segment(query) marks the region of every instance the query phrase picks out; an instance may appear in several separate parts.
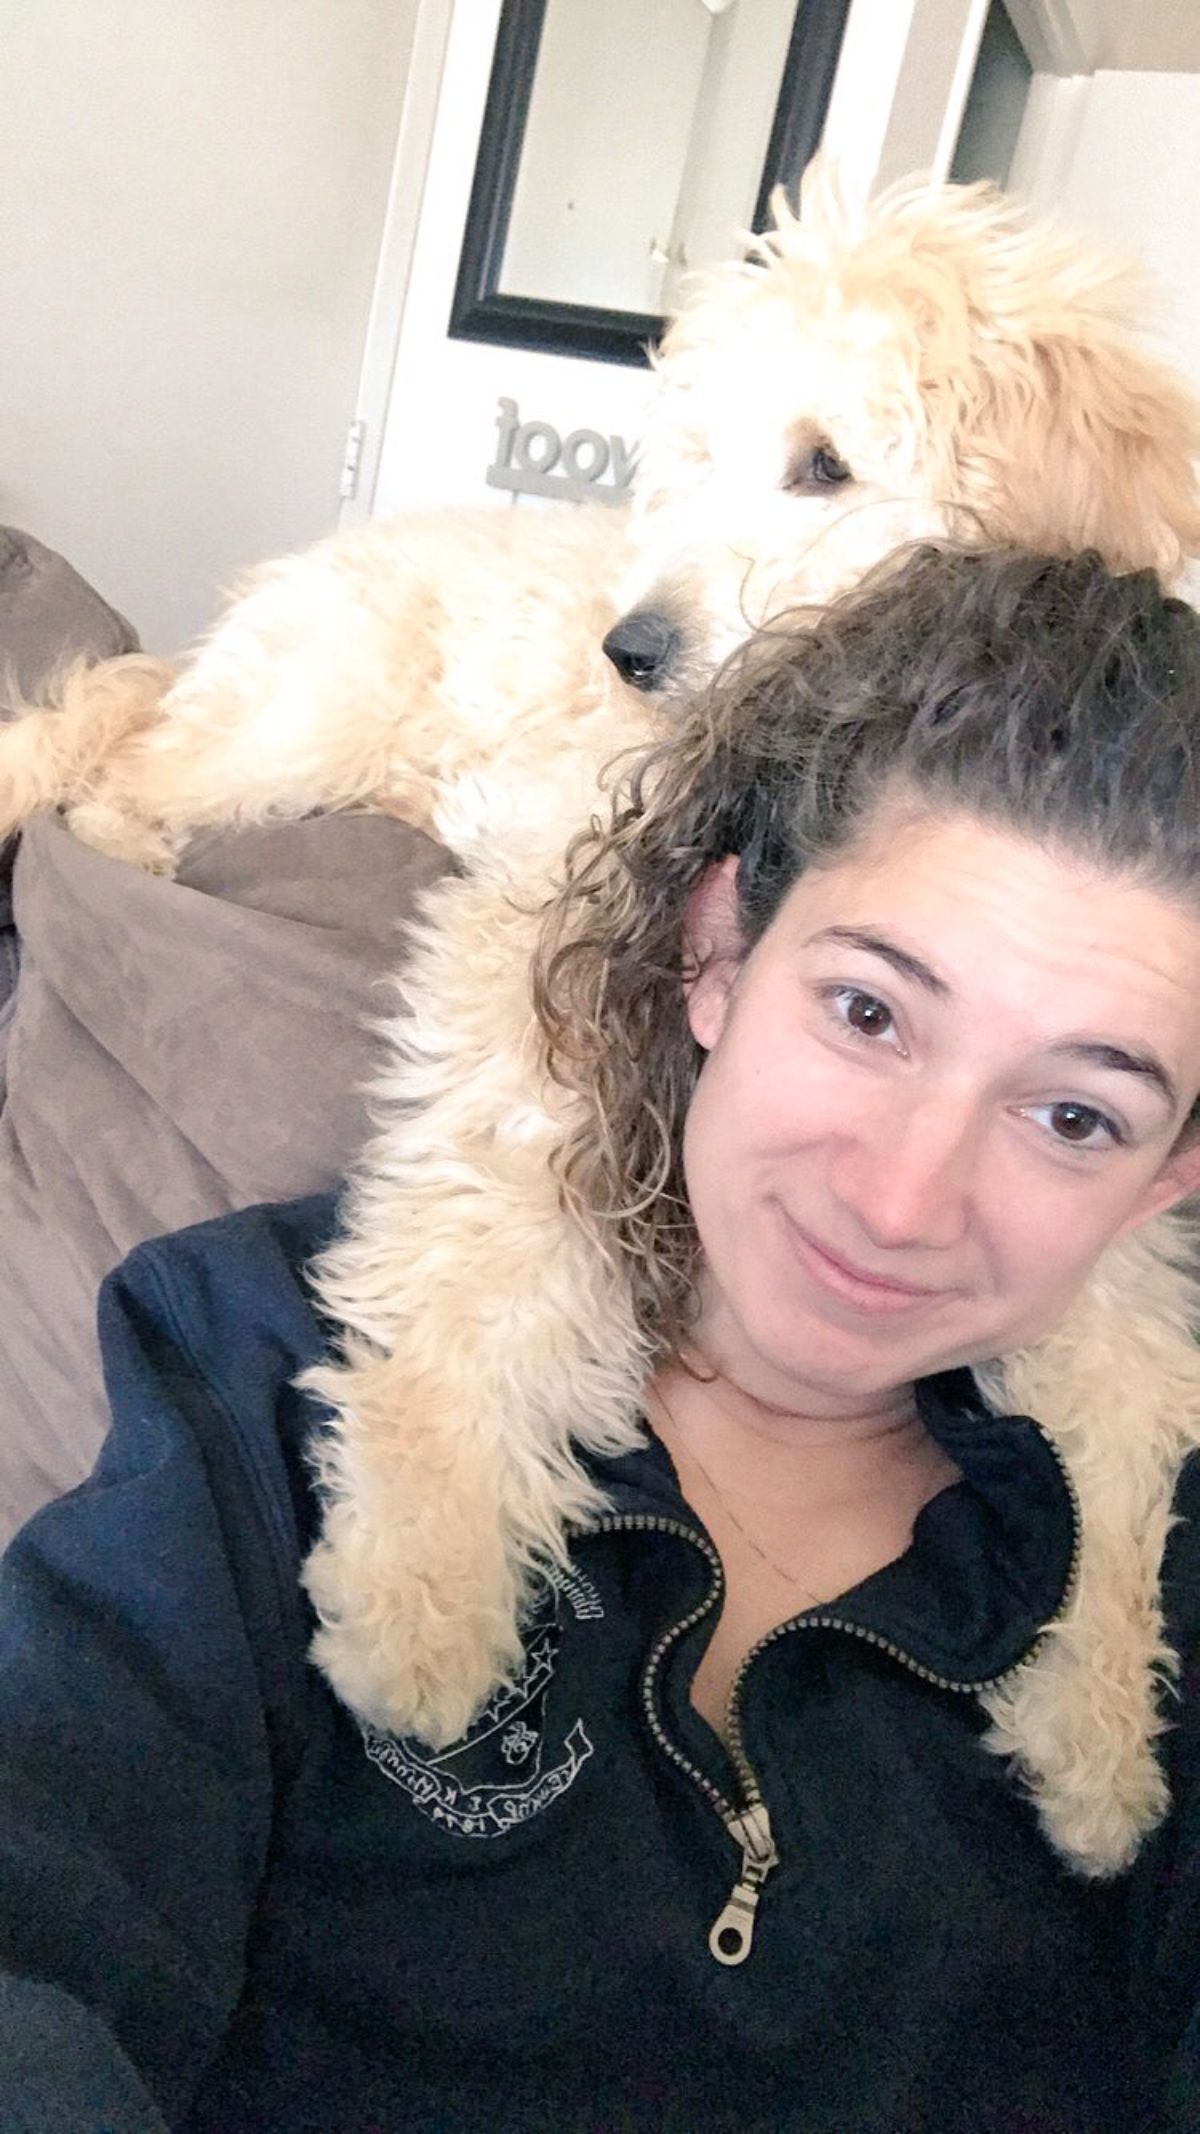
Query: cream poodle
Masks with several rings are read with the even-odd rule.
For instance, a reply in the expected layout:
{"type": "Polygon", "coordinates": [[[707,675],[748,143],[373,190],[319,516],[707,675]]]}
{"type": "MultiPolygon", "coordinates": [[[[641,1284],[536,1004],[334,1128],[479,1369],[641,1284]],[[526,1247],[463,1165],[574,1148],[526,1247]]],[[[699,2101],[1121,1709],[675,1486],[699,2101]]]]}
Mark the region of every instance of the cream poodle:
{"type": "MultiPolygon", "coordinates": [[[[196,827],[366,804],[395,811],[447,839],[464,866],[429,895],[388,1036],[389,1064],[378,1086],[379,1129],[349,1186],[342,1235],[317,1272],[321,1303],[344,1330],[338,1359],[311,1377],[333,1414],[320,1456],[325,1522],[304,1575],[320,1619],[315,1655],[344,1701],[370,1724],[448,1745],[521,1663],[519,1622],[535,1585],[601,1503],[577,1456],[635,1445],[647,1358],[620,1268],[581,1211],[563,1208],[553,1166],[569,1100],[543,1074],[528,985],[537,914],[570,833],[595,807],[602,765],[685,714],[689,692],[749,630],[798,605],[820,602],[913,535],[952,533],[1064,552],[1092,545],[1114,566],[1152,565],[1171,578],[1200,547],[1197,404],[1135,334],[1138,293],[1125,268],[1086,243],[1034,224],[989,188],[896,190],[869,210],[849,210],[820,173],[747,259],[705,276],[665,338],[629,522],[614,513],[441,515],[363,526],[262,572],[176,681],[154,661],[121,661],[67,678],[57,708],[33,710],[0,737],[0,831],[51,805],[101,849],[164,869],[196,827]]],[[[1131,1468],[1118,1487],[1136,1498],[1147,1550],[1115,1654],[1090,1631],[1060,1637],[1025,1686],[992,1700],[998,1740],[1025,1760],[1066,1848],[1093,1868],[1117,1865],[1160,1799],[1150,1746],[1161,1623],[1145,1575],[1167,1527],[1156,1476],[1131,1468]],[[1120,1784],[1080,1796],[1068,1721],[1098,1664],[1121,1674],[1126,1722],[1112,1753],[1120,1784]]],[[[1092,1291],[1046,1353],[1013,1362],[1006,1395],[1032,1401],[1066,1447],[1081,1416],[1109,1415],[1104,1488],[1126,1458],[1127,1418],[1112,1409],[1113,1346],[1097,1347],[1102,1291],[1092,1291]]],[[[1130,1258],[1147,1303],[1140,1339],[1170,1397],[1155,1445],[1200,1441],[1200,1376],[1165,1232],[1130,1258]]],[[[1081,1593],[1119,1575],[1100,1552],[1080,1568],[1081,1593]]]]}

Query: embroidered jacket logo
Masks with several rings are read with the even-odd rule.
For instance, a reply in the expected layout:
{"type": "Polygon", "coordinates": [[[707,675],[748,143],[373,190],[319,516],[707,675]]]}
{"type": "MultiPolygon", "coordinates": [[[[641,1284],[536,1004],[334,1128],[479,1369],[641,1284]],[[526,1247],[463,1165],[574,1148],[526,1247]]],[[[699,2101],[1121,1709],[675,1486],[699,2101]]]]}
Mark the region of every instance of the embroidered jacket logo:
{"type": "MultiPolygon", "coordinates": [[[[501,1836],[540,1813],[569,1788],[594,1749],[580,1718],[553,1749],[546,1742],[546,1701],[560,1642],[556,1598],[551,1596],[554,1618],[534,1626],[528,1638],[520,1678],[492,1696],[461,1741],[434,1755],[420,1744],[362,1726],[366,1754],[379,1770],[407,1793],[414,1806],[434,1823],[461,1836],[485,1838],[501,1836]]],[[[569,1593],[574,1613],[583,1613],[569,1593]]],[[[603,1613],[599,1605],[587,1613],[603,1613]]]]}

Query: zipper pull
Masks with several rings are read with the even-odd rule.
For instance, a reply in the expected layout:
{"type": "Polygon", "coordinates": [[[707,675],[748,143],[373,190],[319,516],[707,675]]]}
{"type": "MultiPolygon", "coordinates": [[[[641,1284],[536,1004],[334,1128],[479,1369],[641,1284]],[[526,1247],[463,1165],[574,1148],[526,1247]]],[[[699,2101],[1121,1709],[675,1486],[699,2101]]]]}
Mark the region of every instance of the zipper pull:
{"type": "Polygon", "coordinates": [[[744,1961],[750,1952],[759,1893],[766,1876],[778,1863],[766,1805],[759,1800],[739,1816],[729,1819],[726,1826],[743,1851],[742,1871],[730,1898],[711,1929],[709,1937],[710,1952],[722,1965],[735,1966],[744,1961]]]}

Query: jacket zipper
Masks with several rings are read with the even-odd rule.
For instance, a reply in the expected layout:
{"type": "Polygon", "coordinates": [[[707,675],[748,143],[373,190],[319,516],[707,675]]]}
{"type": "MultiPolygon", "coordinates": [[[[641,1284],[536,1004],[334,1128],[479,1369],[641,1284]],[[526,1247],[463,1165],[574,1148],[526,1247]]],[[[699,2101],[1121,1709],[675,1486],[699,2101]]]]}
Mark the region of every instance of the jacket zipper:
{"type": "MultiPolygon", "coordinates": [[[[655,1743],[709,1801],[743,1855],[735,1887],[709,1931],[708,1946],[717,1963],[738,1966],[750,1955],[760,1889],[779,1861],[766,1803],[744,1745],[740,1697],[750,1667],[765,1649],[792,1631],[833,1630],[875,1647],[919,1679],[946,1692],[969,1695],[996,1688],[1024,1671],[1036,1658],[1052,1625],[1046,1624],[1022,1659],[991,1677],[963,1680],[944,1676],[922,1664],[881,1634],[823,1608],[803,1612],[774,1627],[748,1651],[732,1680],[726,1711],[725,1743],[742,1791],[741,1806],[734,1805],[670,1738],[659,1718],[654,1695],[663,1662],[673,1645],[711,1612],[724,1594],[725,1580],[719,1554],[705,1535],[685,1522],[651,1513],[611,1514],[572,1531],[579,1535],[634,1531],[666,1533],[689,1542],[707,1561],[711,1574],[709,1589],[699,1604],[658,1638],[643,1667],[641,1685],[643,1712],[655,1743]]],[[[1076,1488],[1056,1443],[1040,1424],[1035,1424],[1057,1463],[1069,1500],[1072,1518],[1072,1550],[1062,1600],[1053,1622],[1059,1622],[1070,1606],[1077,1585],[1081,1544],[1081,1518],[1076,1488]]]]}
{"type": "Polygon", "coordinates": [[[711,1613],[724,1594],[725,1578],[719,1555],[707,1537],[689,1525],[661,1514],[607,1514],[580,1531],[589,1535],[619,1531],[663,1532],[687,1541],[703,1555],[711,1572],[708,1590],[697,1606],[663,1633],[651,1649],[642,1670],[641,1693],[644,1716],[657,1747],[680,1769],[707,1799],[742,1852],[742,1865],[735,1886],[708,1934],[709,1949],[717,1961],[726,1965],[740,1964],[750,1953],[756,1908],[762,1884],[778,1860],[765,1801],[739,1731],[729,1739],[729,1751],[742,1794],[740,1806],[728,1800],[723,1792],[669,1737],[659,1717],[654,1695],[664,1660],[674,1644],[711,1613]]]}

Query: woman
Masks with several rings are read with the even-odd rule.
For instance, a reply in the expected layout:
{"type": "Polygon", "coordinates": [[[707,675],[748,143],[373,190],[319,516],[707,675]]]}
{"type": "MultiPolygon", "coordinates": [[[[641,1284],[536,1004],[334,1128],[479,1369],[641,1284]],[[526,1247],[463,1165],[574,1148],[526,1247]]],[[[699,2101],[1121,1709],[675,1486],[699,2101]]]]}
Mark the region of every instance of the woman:
{"type": "Polygon", "coordinates": [[[658,1349],[645,1450],[595,1467],[611,1504],[526,1622],[524,1671],[444,1753],[358,1727],[310,1666],[298,1571],[317,1516],[305,1468],[317,1417],[292,1381],[326,1346],[302,1273],[333,1220],[327,1204],[255,1211],[142,1248],[105,1290],[101,1314],[115,1424],[93,1482],[38,1516],[4,1560],[0,1694],[4,1771],[0,2092],[9,2124],[86,2129],[758,2130],[796,2134],[1093,2134],[1196,2126],[1200,1728],[1191,1678],[1200,1649],[1199,1479],[1178,1450],[1148,1442],[1142,1496],[1078,1492],[1036,1421],[990,1411],[970,1369],[1046,1334],[1108,1248],[1200,1184],[1200,624],[1144,575],[1114,581],[1097,562],[922,552],[793,638],[760,645],[641,776],[612,828],[578,856],[547,942],[543,1010],[557,1071],[590,1095],[566,1179],[634,1258],[641,1321],[658,1349]],[[1097,1545],[1158,1616],[1155,1489],[1176,1501],[1160,1596],[1183,1676],[1148,1796],[1100,1806],[1139,1837],[1131,1863],[1076,1842],[1078,1807],[1130,1715],[1100,1666],[1069,1714],[1068,1778],[1033,1800],[987,1725],[1014,1684],[1035,1684],[1097,1545]]]}

